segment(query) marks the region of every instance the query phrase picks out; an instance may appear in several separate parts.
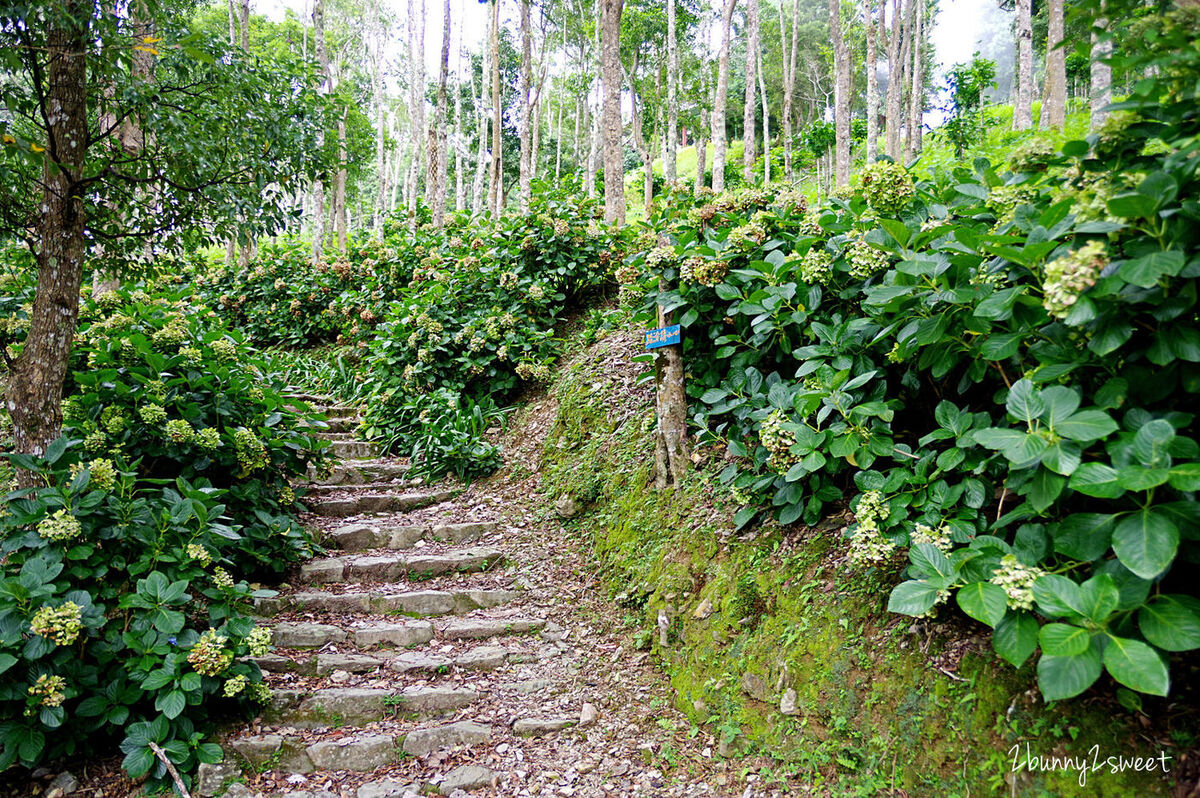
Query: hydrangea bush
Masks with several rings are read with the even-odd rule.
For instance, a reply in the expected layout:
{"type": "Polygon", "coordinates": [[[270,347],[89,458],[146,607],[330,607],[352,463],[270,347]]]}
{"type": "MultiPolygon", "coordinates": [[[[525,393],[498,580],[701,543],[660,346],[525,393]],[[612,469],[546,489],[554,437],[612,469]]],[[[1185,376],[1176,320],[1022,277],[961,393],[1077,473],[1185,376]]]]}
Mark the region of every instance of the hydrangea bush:
{"type": "Polygon", "coordinates": [[[1122,687],[1121,700],[1138,707],[1138,694],[1167,695],[1171,653],[1200,648],[1200,598],[1186,571],[1200,556],[1200,444],[1200,325],[1196,324],[1200,245],[1194,94],[1200,61],[1170,55],[1195,49],[1194,13],[1178,11],[1157,56],[1170,65],[1094,135],[1052,151],[1040,143],[1021,148],[1007,165],[978,160],[924,180],[889,162],[869,166],[857,186],[808,213],[784,196],[756,189],[675,201],[651,218],[654,228],[618,273],[624,284],[641,287],[645,325],[661,305],[681,324],[692,416],[701,443],[722,448],[733,460],[721,477],[746,504],[735,519],[744,526],[768,511],[781,521],[815,523],[831,511],[850,510],[844,550],[853,565],[905,571],[888,605],[913,617],[934,614],[951,598],[964,613],[992,627],[995,652],[1017,667],[1036,658],[1039,686],[1048,700],[1078,696],[1106,672],[1122,687]],[[1163,99],[1191,91],[1189,103],[1163,99]]]}

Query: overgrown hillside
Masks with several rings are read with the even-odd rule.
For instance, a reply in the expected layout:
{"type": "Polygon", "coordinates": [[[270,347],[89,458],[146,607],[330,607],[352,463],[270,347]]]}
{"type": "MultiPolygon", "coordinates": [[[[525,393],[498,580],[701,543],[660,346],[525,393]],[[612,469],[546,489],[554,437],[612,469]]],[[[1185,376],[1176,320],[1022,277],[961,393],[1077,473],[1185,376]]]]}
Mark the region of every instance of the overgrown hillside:
{"type": "Polygon", "coordinates": [[[988,629],[965,619],[935,620],[903,618],[887,611],[887,595],[900,573],[850,568],[843,543],[849,516],[834,513],[813,526],[768,524],[747,534],[733,533],[737,498],[717,481],[721,457],[700,460],[693,476],[677,492],[653,490],[653,405],[649,387],[639,388],[634,335],[615,333],[579,350],[550,388],[558,406],[541,464],[544,488],[566,508],[568,496],[579,509],[570,524],[595,545],[609,591],[626,609],[631,638],[661,661],[675,688],[677,705],[697,724],[718,733],[726,756],[752,751],[776,758],[780,781],[809,784],[837,795],[874,795],[891,790],[913,795],[989,794],[1122,796],[1171,794],[1160,773],[1110,772],[1108,756],[1170,756],[1171,777],[1182,777],[1193,765],[1188,753],[1196,730],[1173,702],[1148,702],[1140,714],[1119,707],[1108,686],[1086,701],[1045,703],[1033,688],[1032,666],[1016,671],[1000,664],[990,651],[988,629]],[[1100,769],[1036,772],[1027,766],[1027,755],[1098,757],[1100,769]]]}

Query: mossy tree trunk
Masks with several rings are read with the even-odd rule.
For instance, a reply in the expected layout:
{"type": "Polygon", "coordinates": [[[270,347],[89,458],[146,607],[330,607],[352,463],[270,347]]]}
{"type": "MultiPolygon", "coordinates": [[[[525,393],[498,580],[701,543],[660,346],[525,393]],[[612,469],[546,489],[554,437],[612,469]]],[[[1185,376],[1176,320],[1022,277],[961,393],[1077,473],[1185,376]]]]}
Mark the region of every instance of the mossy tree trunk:
{"type": "MultiPolygon", "coordinates": [[[[660,489],[679,486],[691,466],[691,451],[687,436],[687,404],[685,388],[685,375],[681,352],[683,344],[660,347],[654,350],[654,361],[656,385],[656,415],[657,421],[655,451],[655,486],[660,489]]],[[[657,321],[659,328],[673,324],[673,314],[659,306],[657,321]]]]}

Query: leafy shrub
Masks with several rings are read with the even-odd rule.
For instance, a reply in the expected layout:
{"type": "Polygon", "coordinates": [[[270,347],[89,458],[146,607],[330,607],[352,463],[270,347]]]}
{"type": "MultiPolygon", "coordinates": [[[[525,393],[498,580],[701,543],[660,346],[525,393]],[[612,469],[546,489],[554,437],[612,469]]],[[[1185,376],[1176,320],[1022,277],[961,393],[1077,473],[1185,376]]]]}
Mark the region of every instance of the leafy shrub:
{"type": "Polygon", "coordinates": [[[891,593],[890,608],[911,615],[932,614],[953,595],[962,611],[994,628],[995,651],[1018,667],[1041,648],[1036,670],[1044,697],[1061,700],[1083,692],[1106,671],[1119,683],[1141,693],[1167,694],[1169,653],[1200,648],[1200,605],[1185,566],[1200,556],[1195,530],[1200,528],[1200,449],[1195,411],[1200,385],[1200,328],[1197,319],[1200,236],[1194,95],[1200,59],[1168,56],[1195,48],[1194,11],[1178,11],[1156,56],[1163,79],[1139,84],[1140,93],[1089,140],[1069,142],[1055,155],[1023,153],[1012,170],[981,160],[910,188],[890,171],[885,195],[854,190],[808,214],[762,191],[667,207],[652,222],[672,243],[631,257],[647,295],[643,321],[652,325],[655,304],[673,311],[682,325],[693,420],[703,443],[724,446],[735,459],[721,476],[746,503],[735,520],[748,525],[768,506],[781,522],[816,522],[832,503],[846,502],[856,515],[845,540],[848,558],[861,567],[900,566],[907,548],[907,579],[891,593]]]}
{"type": "Polygon", "coordinates": [[[80,439],[89,456],[130,464],[141,479],[205,481],[224,492],[223,501],[236,521],[230,535],[239,574],[278,573],[312,553],[311,539],[291,517],[298,505],[288,478],[303,476],[310,465],[319,468],[325,463],[321,448],[328,445],[311,434],[315,420],[289,409],[278,384],[267,380],[267,364],[246,345],[240,332],[227,328],[209,311],[189,304],[177,295],[160,296],[138,290],[107,294],[85,306],[65,392],[64,433],[80,439]]]}
{"type": "Polygon", "coordinates": [[[167,772],[149,745],[154,742],[185,775],[199,763],[220,760],[220,747],[202,741],[218,716],[264,702],[269,695],[257,666],[242,657],[267,652],[271,631],[257,627],[245,613],[252,590],[233,576],[245,551],[232,527],[223,522],[222,492],[205,482],[180,479],[158,486],[136,478],[130,461],[117,457],[92,457],[62,437],[48,448],[45,459],[7,455],[16,465],[38,471],[48,487],[8,494],[0,503],[0,697],[0,769],[17,763],[29,767],[64,756],[99,750],[114,737],[121,741],[125,768],[134,777],[149,773],[155,783],[164,784],[167,772]]]}

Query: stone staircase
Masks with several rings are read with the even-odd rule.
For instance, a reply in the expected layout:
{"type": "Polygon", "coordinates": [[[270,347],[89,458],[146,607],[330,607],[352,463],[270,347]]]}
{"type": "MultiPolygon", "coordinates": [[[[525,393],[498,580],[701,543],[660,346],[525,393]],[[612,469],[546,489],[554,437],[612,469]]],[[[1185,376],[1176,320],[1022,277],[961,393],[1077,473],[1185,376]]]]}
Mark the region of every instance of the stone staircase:
{"type": "Polygon", "coordinates": [[[224,738],[225,762],[201,766],[194,794],[297,798],[414,798],[424,794],[463,795],[474,790],[494,795],[505,777],[476,760],[474,749],[510,746],[517,738],[542,738],[588,720],[589,705],[563,710],[562,701],[545,701],[546,683],[536,678],[538,665],[558,657],[567,633],[530,602],[502,521],[480,518],[480,508],[456,505],[461,490],[428,488],[405,481],[403,465],[379,457],[372,444],[352,439],[358,410],[299,395],[327,415],[330,427],[318,433],[332,441],[339,463],[325,478],[317,479],[305,500],[313,515],[311,524],[329,553],[302,565],[293,584],[281,585],[277,597],[257,600],[256,610],[274,630],[274,651],[257,660],[274,692],[270,704],[253,724],[224,738]]]}

